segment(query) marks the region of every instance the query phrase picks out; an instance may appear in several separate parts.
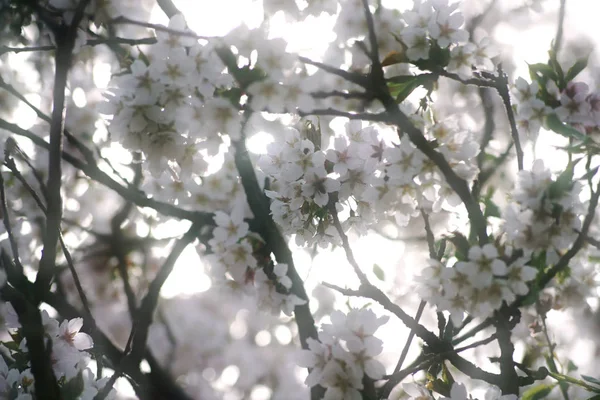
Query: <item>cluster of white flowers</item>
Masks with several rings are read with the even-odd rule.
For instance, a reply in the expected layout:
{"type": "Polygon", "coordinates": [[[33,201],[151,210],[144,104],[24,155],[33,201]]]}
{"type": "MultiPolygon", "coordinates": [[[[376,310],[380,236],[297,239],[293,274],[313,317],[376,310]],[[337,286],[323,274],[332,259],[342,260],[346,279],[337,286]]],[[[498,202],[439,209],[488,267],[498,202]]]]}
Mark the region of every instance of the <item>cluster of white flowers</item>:
{"type": "Polygon", "coordinates": [[[581,216],[585,214],[585,208],[579,197],[582,186],[579,182],[563,182],[553,179],[551,172],[544,164],[542,160],[535,160],[531,170],[523,170],[518,173],[516,187],[512,194],[512,200],[503,212],[504,230],[508,243],[516,248],[536,252],[546,251],[546,262],[551,263],[558,261],[558,254],[569,247],[577,237],[577,232],[581,227],[581,216]]]}
{"type": "MultiPolygon", "coordinates": [[[[304,139],[297,129],[288,129],[284,140],[274,142],[267,147],[268,154],[260,158],[258,165],[273,181],[271,189],[265,193],[272,199],[271,210],[274,218],[286,234],[296,234],[296,240],[299,245],[316,243],[324,247],[340,243],[330,211],[333,205],[337,211],[345,211],[348,216],[341,224],[345,231],[353,227],[360,233],[364,233],[367,226],[377,221],[377,218],[394,217],[400,226],[406,226],[411,217],[417,216],[419,207],[436,212],[440,211],[444,202],[451,206],[460,205],[460,199],[450,188],[437,168],[405,137],[399,143],[395,133],[379,130],[374,125],[363,128],[361,122],[351,122],[346,125],[346,134],[334,137],[332,149],[320,150],[309,139],[304,139]],[[390,133],[390,140],[383,136],[390,133]]],[[[436,150],[443,154],[453,169],[462,178],[470,181],[476,176],[478,169],[474,160],[480,149],[469,131],[462,130],[451,121],[443,121],[427,129],[426,136],[437,143],[436,150]]]]}
{"type": "Polygon", "coordinates": [[[529,83],[520,76],[515,82],[512,89],[512,94],[515,101],[516,114],[515,118],[520,132],[526,132],[534,138],[535,138],[544,122],[545,117],[551,113],[551,108],[536,96],[539,90],[539,86],[537,82],[529,83]]]}
{"type": "MultiPolygon", "coordinates": [[[[402,385],[405,392],[410,396],[408,400],[434,400],[434,398],[429,390],[419,384],[413,383],[408,383],[402,385]]],[[[450,397],[439,397],[439,400],[468,400],[472,399],[464,385],[455,381],[450,390],[450,397]]],[[[519,398],[515,395],[502,395],[501,390],[495,386],[490,386],[484,395],[484,400],[516,400],[519,398]]]]}
{"type": "MultiPolygon", "coordinates": [[[[586,83],[572,81],[567,83],[566,88],[560,93],[554,84],[554,89],[549,88],[548,92],[556,98],[561,104],[554,111],[562,121],[571,125],[583,133],[597,133],[600,129],[600,92],[589,93],[589,88],[586,83]]],[[[548,86],[554,83],[551,80],[548,86]]]]}
{"type": "Polygon", "coordinates": [[[292,315],[295,306],[305,304],[306,301],[291,293],[292,281],[287,275],[288,266],[282,263],[272,266],[273,279],[269,278],[264,269],[270,267],[270,259],[263,265],[259,265],[255,253],[262,246],[263,242],[259,236],[249,232],[249,226],[244,220],[244,207],[236,206],[229,215],[217,210],[214,219],[216,226],[213,231],[213,236],[208,243],[212,252],[213,263],[211,265],[211,272],[213,277],[218,280],[234,281],[237,285],[243,287],[247,294],[255,295],[261,308],[278,315],[282,311],[287,315],[292,315]]]}
{"type": "Polygon", "coordinates": [[[535,278],[537,274],[537,269],[527,265],[528,257],[520,257],[508,266],[505,260],[510,257],[510,249],[504,254],[499,254],[498,250],[494,244],[487,244],[482,247],[476,246],[471,247],[468,254],[468,261],[459,261],[453,264],[444,266],[441,262],[431,259],[428,265],[416,279],[418,292],[421,298],[435,305],[440,310],[449,311],[453,322],[457,325],[461,323],[465,312],[472,316],[484,318],[491,316],[495,310],[499,309],[504,302],[509,303],[515,300],[517,295],[526,295],[529,290],[527,283],[535,278]]]}
{"type": "Polygon", "coordinates": [[[325,399],[359,400],[363,398],[359,392],[363,387],[363,378],[365,374],[373,380],[381,379],[385,373],[385,367],[374,358],[382,352],[382,341],[373,336],[377,329],[388,321],[388,316],[378,317],[373,311],[366,309],[353,309],[346,315],[339,311],[334,311],[331,316],[331,324],[324,324],[319,334],[319,340],[307,339],[309,350],[302,350],[299,355],[299,364],[312,370],[306,379],[306,384],[312,387],[318,384],[326,388],[325,399]]]}
{"type": "Polygon", "coordinates": [[[567,82],[566,87],[561,91],[553,80],[548,80],[543,90],[545,98],[541,98],[542,92],[538,82],[529,83],[520,76],[513,85],[512,93],[515,100],[516,118],[518,126],[521,130],[531,135],[535,139],[541,127],[545,125],[545,117],[555,113],[562,123],[566,123],[584,134],[596,133],[600,131],[600,92],[590,92],[587,84],[583,82],[567,82]]]}
{"type": "MultiPolygon", "coordinates": [[[[183,170],[192,162],[194,171],[202,172],[207,165],[195,156],[201,150],[210,155],[214,155],[222,141],[221,135],[227,134],[234,140],[239,138],[241,130],[241,115],[226,99],[214,97],[215,88],[231,84],[231,76],[222,73],[224,66],[209,44],[203,45],[191,37],[157,32],[158,43],[146,54],[142,53],[124,72],[113,77],[111,82],[112,94],[104,108],[105,113],[113,116],[109,126],[109,131],[113,139],[120,142],[124,147],[133,151],[143,151],[153,174],[158,175],[167,168],[168,161],[176,161],[183,170]]],[[[175,15],[169,22],[169,29],[186,31],[185,21],[181,15],[175,15]]]]}
{"type": "Polygon", "coordinates": [[[413,9],[404,13],[403,18],[407,25],[400,35],[403,41],[407,46],[406,55],[411,60],[428,59],[430,49],[434,41],[442,48],[448,48],[451,44],[462,43],[468,40],[468,32],[462,28],[464,21],[464,16],[457,10],[458,4],[449,5],[447,0],[436,1],[432,0],[427,0],[423,2],[415,0],[413,9]]]}
{"type": "MultiPolygon", "coordinates": [[[[92,400],[104,386],[109,378],[97,379],[91,369],[87,367],[90,358],[86,350],[90,350],[93,346],[92,338],[87,334],[79,331],[83,325],[83,318],[64,320],[61,324],[44,310],[42,314],[42,322],[45,330],[47,343],[51,346],[52,352],[51,357],[53,371],[62,390],[68,390],[71,395],[80,400],[92,400]]],[[[10,303],[4,303],[2,307],[2,316],[14,342],[5,343],[1,350],[0,363],[0,398],[24,400],[30,400],[35,399],[35,382],[28,356],[27,342],[20,331],[21,327],[16,314],[10,303]]],[[[116,392],[112,389],[106,398],[110,400],[116,398],[116,392]]]]}
{"type": "Polygon", "coordinates": [[[479,43],[468,42],[469,35],[464,26],[464,17],[458,9],[459,3],[449,4],[448,0],[426,0],[424,1],[415,1],[412,9],[403,13],[402,17],[406,25],[401,32],[400,37],[407,48],[406,55],[410,61],[426,60],[430,58],[430,52],[433,45],[439,46],[440,49],[450,49],[450,61],[448,67],[448,71],[457,73],[462,76],[467,77],[472,76],[473,66],[490,71],[494,69],[494,65],[491,59],[496,56],[498,52],[487,37],[482,39],[479,43]]]}

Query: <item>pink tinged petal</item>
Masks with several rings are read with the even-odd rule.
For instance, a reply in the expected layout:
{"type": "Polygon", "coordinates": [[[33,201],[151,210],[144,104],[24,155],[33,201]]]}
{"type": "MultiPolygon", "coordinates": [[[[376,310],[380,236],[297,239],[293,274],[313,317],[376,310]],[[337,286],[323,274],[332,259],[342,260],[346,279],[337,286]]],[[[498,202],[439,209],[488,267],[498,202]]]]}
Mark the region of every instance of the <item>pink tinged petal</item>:
{"type": "Polygon", "coordinates": [[[505,262],[499,259],[495,259],[492,263],[492,270],[495,276],[496,275],[506,275],[508,272],[507,266],[506,266],[505,262]]]}
{"type": "Polygon", "coordinates": [[[81,318],[73,318],[75,319],[71,319],[68,323],[68,331],[74,333],[79,332],[83,325],[83,319],[81,318]]]}
{"type": "Polygon", "coordinates": [[[277,275],[278,277],[282,277],[286,275],[287,274],[288,266],[288,265],[284,263],[280,263],[280,264],[275,265],[274,270],[273,268],[275,275],[277,275]]]}
{"type": "Polygon", "coordinates": [[[371,356],[375,356],[380,354],[381,353],[383,349],[382,342],[381,340],[372,336],[369,336],[364,339],[363,347],[365,350],[367,355],[371,356]]]}
{"type": "Polygon", "coordinates": [[[73,346],[79,350],[84,350],[89,349],[93,347],[93,341],[90,335],[83,333],[77,333],[73,339],[73,346]]]}
{"type": "Polygon", "coordinates": [[[329,198],[328,194],[324,193],[316,192],[314,198],[314,202],[318,205],[322,207],[325,207],[327,204],[329,200],[329,198]]]}
{"type": "Polygon", "coordinates": [[[489,259],[497,258],[498,256],[498,252],[496,248],[493,244],[487,244],[482,248],[484,256],[489,259]]]}
{"type": "Polygon", "coordinates": [[[480,259],[482,255],[482,251],[481,247],[478,246],[474,246],[469,249],[468,256],[469,260],[476,260],[480,259]]]}
{"type": "Polygon", "coordinates": [[[290,278],[286,276],[284,276],[278,279],[279,283],[287,289],[289,290],[292,286],[292,282],[290,278]]]}
{"type": "Polygon", "coordinates": [[[372,359],[370,359],[365,362],[365,373],[371,378],[377,380],[382,378],[385,374],[386,373],[385,368],[379,361],[372,359]]]}
{"type": "Polygon", "coordinates": [[[309,374],[306,379],[305,382],[306,386],[312,387],[320,383],[322,379],[323,375],[323,370],[320,368],[314,368],[309,374]]]}
{"type": "Polygon", "coordinates": [[[215,214],[214,219],[215,223],[219,226],[226,226],[228,225],[230,220],[229,216],[225,213],[221,211],[216,211],[215,214]]]}
{"type": "Polygon", "coordinates": [[[363,343],[359,338],[355,337],[350,337],[346,342],[347,347],[349,352],[354,353],[359,353],[365,348],[363,343]]]}
{"type": "Polygon", "coordinates": [[[326,159],[331,162],[333,163],[337,163],[338,159],[338,156],[336,151],[332,149],[328,149],[326,153],[326,159]]]}
{"type": "Polygon", "coordinates": [[[521,269],[521,279],[523,279],[523,281],[530,281],[536,278],[537,274],[537,269],[529,266],[523,266],[521,269]]]}
{"type": "Polygon", "coordinates": [[[467,399],[467,391],[464,385],[459,383],[455,382],[452,387],[451,392],[451,398],[454,400],[458,400],[467,399]]]}
{"type": "MultiPolygon", "coordinates": [[[[312,351],[306,350],[300,350],[297,354],[296,359],[296,363],[301,367],[311,368],[317,365],[318,359],[316,355],[312,351]]],[[[310,348],[310,343],[309,346],[310,348]]]]}
{"type": "Polygon", "coordinates": [[[340,189],[341,185],[339,181],[329,178],[327,178],[324,183],[325,188],[327,192],[332,192],[337,191],[340,189]]]}

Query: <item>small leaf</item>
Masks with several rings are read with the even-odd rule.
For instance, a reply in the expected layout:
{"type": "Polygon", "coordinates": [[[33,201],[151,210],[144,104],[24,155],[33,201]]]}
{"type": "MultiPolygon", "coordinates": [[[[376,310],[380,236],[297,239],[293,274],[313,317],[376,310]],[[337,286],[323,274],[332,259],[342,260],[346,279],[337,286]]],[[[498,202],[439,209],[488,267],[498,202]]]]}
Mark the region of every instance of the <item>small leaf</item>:
{"type": "Polygon", "coordinates": [[[456,253],[455,255],[459,261],[464,261],[468,259],[468,254],[470,247],[469,243],[466,237],[460,233],[454,231],[453,235],[448,238],[453,244],[456,249],[456,253]]]}
{"type": "Polygon", "coordinates": [[[19,351],[19,345],[16,343],[12,341],[10,342],[1,342],[4,346],[11,350],[15,351],[19,351]]]}
{"type": "Polygon", "coordinates": [[[388,79],[387,80],[388,83],[399,83],[403,84],[410,81],[415,79],[417,75],[397,75],[399,76],[395,76],[388,79]]]}
{"type": "Polygon", "coordinates": [[[578,368],[570,359],[567,364],[567,372],[571,372],[578,369],[578,368]]]}
{"type": "Polygon", "coordinates": [[[373,272],[374,274],[379,280],[384,281],[385,281],[385,273],[381,267],[377,264],[374,264],[373,267],[373,272]]]}
{"type": "Polygon", "coordinates": [[[549,65],[542,63],[537,63],[535,64],[529,64],[529,70],[531,79],[539,82],[541,80],[546,81],[549,79],[556,80],[557,77],[553,69],[549,65]]]}
{"type": "Polygon", "coordinates": [[[597,395],[593,396],[587,399],[588,400],[600,400],[600,395],[597,395]]]}
{"type": "Polygon", "coordinates": [[[391,51],[391,52],[387,54],[384,58],[381,63],[382,67],[384,67],[392,65],[401,63],[408,62],[408,60],[403,52],[395,51],[391,51]]]}
{"type": "Polygon", "coordinates": [[[493,202],[492,198],[494,191],[491,187],[486,194],[486,195],[483,202],[485,207],[484,217],[499,217],[501,216],[501,212],[499,207],[493,202]]]}
{"type": "Polygon", "coordinates": [[[543,384],[531,388],[526,391],[521,398],[521,400],[537,400],[545,398],[553,389],[557,384],[543,384]]]}
{"type": "Polygon", "coordinates": [[[588,137],[579,131],[572,127],[562,122],[555,113],[545,116],[545,124],[547,128],[557,133],[569,138],[580,140],[585,142],[588,141],[588,137]]]}
{"type": "Polygon", "coordinates": [[[567,83],[571,81],[582,71],[587,67],[588,62],[589,58],[589,53],[585,58],[578,60],[567,72],[565,79],[567,83]]]}
{"type": "Polygon", "coordinates": [[[549,186],[547,190],[548,197],[550,200],[559,199],[568,191],[573,187],[574,167],[581,159],[582,158],[570,163],[564,171],[557,177],[556,181],[552,182],[549,186]]]}
{"type": "Polygon", "coordinates": [[[451,388],[455,381],[451,373],[447,367],[445,363],[442,363],[442,380],[446,383],[447,383],[451,388]]]}
{"type": "Polygon", "coordinates": [[[597,173],[600,166],[598,166],[590,170],[585,174],[576,180],[587,180],[593,178],[596,174],[597,173]]]}
{"type": "Polygon", "coordinates": [[[435,77],[431,74],[412,75],[396,76],[388,79],[388,87],[390,91],[390,95],[395,98],[397,103],[401,103],[403,101],[418,87],[422,85],[427,87],[435,77]]]}
{"type": "Polygon", "coordinates": [[[525,298],[521,301],[520,306],[524,307],[527,306],[532,305],[536,303],[539,297],[540,290],[538,286],[539,285],[535,283],[530,286],[530,289],[528,294],[527,294],[525,298]]]}
{"type": "Polygon", "coordinates": [[[556,52],[553,50],[549,50],[549,65],[555,73],[556,77],[555,81],[560,90],[565,89],[566,85],[565,76],[561,66],[557,60],[556,52]]]}
{"type": "Polygon", "coordinates": [[[600,386],[600,380],[596,378],[590,376],[584,375],[583,374],[581,375],[582,379],[586,381],[597,385],[600,386]]]}

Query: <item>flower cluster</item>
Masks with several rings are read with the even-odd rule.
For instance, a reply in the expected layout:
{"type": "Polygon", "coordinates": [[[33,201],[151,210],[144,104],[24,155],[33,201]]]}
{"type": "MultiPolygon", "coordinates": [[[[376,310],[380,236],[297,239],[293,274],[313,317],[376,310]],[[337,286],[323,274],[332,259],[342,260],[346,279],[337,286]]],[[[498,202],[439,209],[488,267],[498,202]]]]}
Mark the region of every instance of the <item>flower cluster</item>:
{"type": "Polygon", "coordinates": [[[381,379],[385,372],[384,366],[374,358],[382,352],[382,341],[373,336],[377,329],[388,321],[388,317],[377,317],[373,311],[366,309],[353,309],[346,315],[339,311],[332,312],[330,324],[323,325],[319,335],[319,340],[307,339],[309,350],[301,350],[299,357],[299,364],[304,367],[310,368],[311,372],[306,379],[306,384],[312,387],[318,384],[326,389],[325,399],[339,399],[358,400],[363,398],[359,392],[363,387],[363,376],[366,375],[372,379],[381,379]]]}
{"type": "Polygon", "coordinates": [[[519,77],[515,82],[512,89],[512,94],[515,101],[516,114],[515,118],[520,132],[526,132],[534,138],[535,138],[544,122],[546,116],[551,113],[551,109],[542,100],[537,97],[539,86],[537,82],[528,83],[525,79],[519,77]]]}
{"type": "Polygon", "coordinates": [[[449,311],[453,322],[457,325],[461,323],[465,312],[472,316],[485,318],[490,316],[501,307],[504,302],[509,303],[515,300],[517,295],[526,295],[529,291],[527,283],[535,278],[537,274],[537,269],[527,265],[528,257],[520,257],[508,265],[505,261],[511,254],[500,254],[495,244],[487,244],[482,247],[474,246],[469,249],[468,260],[457,262],[453,265],[445,266],[437,260],[429,260],[429,264],[416,279],[418,286],[418,292],[423,299],[436,305],[439,310],[449,311]]]}
{"type": "Polygon", "coordinates": [[[462,76],[467,77],[471,76],[474,66],[488,71],[493,70],[494,65],[491,59],[496,56],[498,52],[487,37],[482,39],[479,43],[468,42],[469,35],[464,26],[464,17],[458,9],[459,3],[450,4],[445,0],[426,0],[424,1],[415,1],[412,9],[403,13],[402,17],[406,25],[401,32],[400,37],[406,48],[406,56],[411,61],[428,60],[431,56],[432,48],[442,49],[450,49],[448,71],[457,73],[462,76]]]}
{"type": "Polygon", "coordinates": [[[284,264],[277,264],[273,266],[271,261],[267,260],[259,264],[256,257],[261,258],[257,253],[263,244],[262,239],[249,231],[249,226],[244,220],[244,209],[239,206],[234,208],[230,214],[219,211],[215,213],[214,219],[216,226],[213,231],[213,237],[208,241],[214,262],[211,266],[213,277],[220,280],[225,279],[230,282],[242,287],[250,294],[255,295],[261,308],[278,315],[282,310],[286,315],[291,315],[295,306],[305,304],[306,301],[291,293],[292,282],[287,275],[288,266],[284,264]],[[272,275],[268,276],[264,269],[272,269],[272,275]]]}
{"type": "MultiPolygon", "coordinates": [[[[434,398],[426,388],[420,385],[412,383],[402,385],[406,393],[410,396],[408,400],[434,400],[434,398]]],[[[439,400],[467,400],[472,399],[464,385],[454,381],[450,390],[450,397],[440,397],[439,400]]],[[[515,395],[502,395],[501,390],[495,386],[490,386],[487,390],[484,396],[484,400],[516,400],[519,398],[515,395]]]]}
{"type": "MultiPolygon", "coordinates": [[[[63,321],[60,325],[56,319],[50,317],[46,311],[42,311],[42,321],[46,335],[45,340],[51,346],[52,352],[51,357],[53,370],[62,391],[80,400],[92,400],[104,386],[109,378],[97,379],[91,369],[87,367],[90,358],[87,352],[93,347],[92,338],[87,334],[79,331],[83,325],[83,318],[77,318],[63,321]]],[[[0,359],[0,397],[9,399],[30,400],[35,399],[35,383],[29,360],[27,342],[23,335],[16,313],[9,303],[5,303],[2,308],[2,315],[13,341],[5,344],[0,359]]],[[[116,399],[116,393],[112,388],[106,399],[116,399]]]]}
{"type": "MultiPolygon", "coordinates": [[[[589,88],[586,83],[573,81],[568,82],[564,90],[559,91],[554,84],[546,90],[561,104],[554,110],[561,121],[571,125],[583,133],[596,133],[600,132],[600,92],[589,92],[589,88]]],[[[548,86],[554,83],[550,81],[548,86]]]]}
{"type": "Polygon", "coordinates": [[[516,186],[513,192],[511,201],[503,212],[504,228],[508,243],[517,248],[535,252],[545,251],[547,263],[555,263],[558,259],[558,253],[568,248],[577,237],[577,230],[581,228],[580,216],[584,214],[585,210],[579,196],[582,187],[579,182],[574,182],[566,175],[554,180],[549,169],[545,167],[542,160],[535,160],[531,170],[523,170],[518,173],[516,186]]]}
{"type": "MultiPolygon", "coordinates": [[[[434,211],[440,211],[444,202],[453,207],[460,204],[460,199],[450,188],[437,168],[405,137],[399,143],[393,133],[370,126],[363,128],[360,123],[351,122],[346,125],[346,134],[334,138],[332,148],[325,151],[318,149],[312,141],[307,139],[296,129],[288,129],[284,140],[269,144],[267,156],[261,157],[258,166],[274,181],[267,195],[272,199],[271,210],[274,219],[283,229],[285,234],[296,234],[296,243],[312,245],[316,243],[324,247],[331,243],[340,243],[331,211],[345,211],[348,216],[341,224],[344,231],[353,227],[362,234],[366,227],[381,218],[392,217],[402,226],[406,226],[411,217],[417,216],[419,207],[434,211]]],[[[436,150],[443,154],[458,175],[469,181],[475,177],[478,170],[474,159],[480,150],[470,131],[462,130],[453,121],[444,121],[427,128],[426,136],[436,142],[436,150]]]]}
{"type": "Polygon", "coordinates": [[[600,132],[600,92],[590,92],[587,83],[573,81],[567,82],[563,90],[559,89],[553,80],[549,80],[542,88],[537,81],[529,83],[520,76],[513,85],[512,93],[515,100],[516,118],[518,126],[521,130],[530,134],[535,140],[541,127],[546,125],[546,116],[554,114],[563,122],[571,126],[584,134],[588,134],[600,132]]]}
{"type": "MultiPolygon", "coordinates": [[[[229,85],[232,79],[222,72],[224,66],[210,45],[202,45],[192,37],[157,32],[157,43],[148,54],[141,54],[124,72],[112,78],[112,94],[105,106],[105,113],[113,116],[109,126],[109,131],[113,139],[119,141],[124,147],[133,151],[143,151],[153,174],[158,175],[165,170],[169,161],[176,161],[181,168],[192,162],[195,171],[203,171],[207,166],[200,160],[195,164],[191,158],[201,150],[213,156],[222,141],[221,135],[227,134],[234,140],[239,138],[241,130],[241,115],[226,99],[213,96],[216,88],[229,85]]],[[[176,15],[169,21],[169,28],[182,31],[187,30],[182,15],[176,15]]]]}
{"type": "Polygon", "coordinates": [[[400,35],[403,41],[407,46],[406,54],[410,60],[428,59],[430,48],[434,42],[441,48],[447,48],[452,44],[466,42],[468,39],[468,32],[462,28],[464,21],[464,17],[461,13],[457,11],[458,3],[451,5],[446,1],[426,1],[425,2],[415,1],[413,9],[404,13],[403,18],[407,25],[400,35]]]}

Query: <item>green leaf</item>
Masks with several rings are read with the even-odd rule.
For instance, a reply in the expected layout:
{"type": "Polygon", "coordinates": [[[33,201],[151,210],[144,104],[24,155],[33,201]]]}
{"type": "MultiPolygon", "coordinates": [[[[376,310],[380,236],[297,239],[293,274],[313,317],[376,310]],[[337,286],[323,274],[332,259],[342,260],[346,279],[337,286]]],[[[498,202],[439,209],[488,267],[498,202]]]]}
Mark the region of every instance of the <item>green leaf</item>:
{"type": "Polygon", "coordinates": [[[373,272],[374,274],[379,280],[384,281],[385,281],[385,273],[381,267],[377,264],[374,264],[373,267],[373,272]]]}
{"type": "Polygon", "coordinates": [[[574,175],[574,167],[581,159],[582,158],[570,163],[565,170],[559,175],[557,179],[548,186],[547,191],[547,195],[550,200],[559,199],[567,192],[570,191],[574,183],[573,179],[574,175]]]}
{"type": "Polygon", "coordinates": [[[600,166],[598,166],[590,170],[585,174],[576,180],[587,180],[593,178],[596,174],[597,173],[600,166]]]}
{"type": "Polygon", "coordinates": [[[19,351],[19,345],[16,343],[12,341],[10,342],[1,342],[4,346],[11,350],[15,351],[19,351]]]}
{"type": "Polygon", "coordinates": [[[529,64],[529,70],[530,76],[533,81],[538,81],[543,80],[545,84],[548,79],[556,80],[557,77],[553,69],[549,65],[542,63],[538,63],[534,64],[529,64]]]}
{"type": "Polygon", "coordinates": [[[492,198],[494,191],[492,188],[489,188],[487,192],[483,202],[485,207],[484,217],[499,217],[501,216],[501,212],[499,207],[493,202],[492,198]]]}
{"type": "Polygon", "coordinates": [[[420,75],[397,75],[399,76],[395,76],[388,79],[387,80],[388,83],[397,83],[404,84],[417,78],[420,75]]]}
{"type": "Polygon", "coordinates": [[[555,113],[548,115],[545,119],[545,124],[547,128],[559,134],[568,138],[580,140],[584,142],[588,142],[589,138],[581,132],[570,126],[561,122],[557,115],[555,113]]]}
{"type": "Polygon", "coordinates": [[[448,240],[454,245],[456,249],[456,253],[455,255],[458,260],[464,261],[468,259],[468,253],[470,248],[470,244],[465,236],[458,232],[454,232],[452,236],[448,237],[448,240]]]}
{"type": "Polygon", "coordinates": [[[388,66],[401,63],[405,63],[409,61],[404,53],[405,52],[393,51],[389,52],[384,58],[381,63],[382,67],[388,66]]]}
{"type": "Polygon", "coordinates": [[[449,396],[450,394],[451,389],[451,385],[445,382],[441,379],[435,379],[435,380],[431,382],[432,390],[444,396],[449,396]]]}
{"type": "Polygon", "coordinates": [[[542,384],[531,388],[526,391],[521,398],[521,400],[537,400],[545,398],[553,389],[557,384],[542,384]]]}
{"type": "Polygon", "coordinates": [[[560,90],[565,89],[566,85],[565,76],[561,66],[557,60],[557,56],[555,50],[549,50],[549,65],[555,73],[556,77],[555,81],[560,90]]]}
{"type": "Polygon", "coordinates": [[[431,74],[422,74],[420,75],[406,75],[396,76],[388,79],[388,86],[391,96],[395,98],[397,103],[400,103],[406,99],[417,87],[422,86],[429,88],[435,77],[431,74]]]}
{"type": "Polygon", "coordinates": [[[79,374],[67,382],[61,387],[61,391],[62,399],[67,400],[77,400],[83,392],[84,388],[84,384],[82,374],[80,371],[79,374]]]}
{"type": "Polygon", "coordinates": [[[588,400],[600,400],[600,395],[597,395],[593,396],[587,399],[588,400]]]}
{"type": "Polygon", "coordinates": [[[587,67],[588,62],[589,58],[589,53],[585,58],[578,60],[567,72],[565,79],[567,83],[571,81],[582,71],[587,67]]]}
{"type": "Polygon", "coordinates": [[[590,376],[584,375],[582,374],[581,376],[583,380],[588,381],[586,382],[592,383],[596,385],[600,386],[600,380],[596,378],[590,376]]]}
{"type": "Polygon", "coordinates": [[[442,380],[446,383],[447,383],[451,388],[455,381],[451,373],[447,367],[445,363],[442,363],[442,380]]]}

